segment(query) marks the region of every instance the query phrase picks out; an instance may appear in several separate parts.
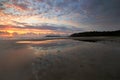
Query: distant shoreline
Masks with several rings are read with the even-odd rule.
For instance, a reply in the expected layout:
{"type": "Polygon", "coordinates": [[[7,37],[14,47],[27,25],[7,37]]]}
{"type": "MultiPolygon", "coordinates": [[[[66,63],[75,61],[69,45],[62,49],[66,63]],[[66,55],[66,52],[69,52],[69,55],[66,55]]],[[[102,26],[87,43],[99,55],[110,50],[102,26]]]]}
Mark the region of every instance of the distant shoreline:
{"type": "Polygon", "coordinates": [[[57,40],[62,39],[68,39],[81,41],[90,42],[104,41],[111,41],[120,42],[120,37],[113,37],[109,36],[111,37],[101,36],[103,37],[64,37],[52,38],[48,38],[34,39],[24,39],[10,40],[0,40],[1,41],[41,41],[50,40],[54,40],[59,39],[57,40]]]}
{"type": "Polygon", "coordinates": [[[108,37],[120,37],[120,30],[116,30],[118,31],[101,31],[103,32],[95,31],[86,32],[74,33],[69,36],[71,37],[104,37],[102,36],[106,37],[110,36],[108,37]]]}

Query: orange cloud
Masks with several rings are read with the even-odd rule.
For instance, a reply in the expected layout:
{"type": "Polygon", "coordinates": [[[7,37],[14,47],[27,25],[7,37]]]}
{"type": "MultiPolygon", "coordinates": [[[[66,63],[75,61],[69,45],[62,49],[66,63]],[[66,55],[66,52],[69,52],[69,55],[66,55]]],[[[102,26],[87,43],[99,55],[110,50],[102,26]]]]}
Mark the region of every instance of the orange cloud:
{"type": "Polygon", "coordinates": [[[42,17],[44,18],[40,18],[40,15],[31,15],[33,16],[29,15],[22,16],[14,15],[6,14],[2,12],[0,12],[0,18],[1,16],[0,21],[0,25],[9,25],[18,26],[22,26],[24,25],[16,24],[14,21],[22,23],[26,23],[26,24],[34,26],[35,25],[36,25],[40,24],[38,25],[46,23],[52,24],[56,24],[61,25],[61,24],[74,26],[78,26],[79,25],[73,22],[63,20],[61,21],[56,18],[49,19],[47,18],[42,17]]]}
{"type": "Polygon", "coordinates": [[[28,9],[26,5],[24,4],[16,4],[4,3],[4,6],[7,8],[13,8],[15,10],[22,12],[26,11],[28,9]]]}
{"type": "MultiPolygon", "coordinates": [[[[20,15],[13,15],[14,11],[10,14],[11,13],[6,13],[5,10],[1,9],[0,10],[0,25],[2,25],[3,27],[0,26],[0,31],[3,32],[8,32],[6,33],[2,33],[1,32],[0,37],[15,37],[17,35],[21,36],[25,34],[27,35],[28,33],[37,35],[42,34],[40,35],[55,34],[65,34],[65,32],[55,31],[56,30],[42,29],[33,29],[35,28],[30,29],[29,27],[27,28],[23,28],[29,25],[30,26],[38,26],[46,23],[50,24],[63,25],[63,24],[68,26],[69,25],[73,26],[77,26],[77,24],[69,21],[62,20],[58,20],[58,18],[56,17],[51,18],[53,19],[44,17],[43,16],[42,14],[36,15],[22,15],[22,13],[27,12],[29,12],[29,8],[26,8],[28,7],[24,4],[15,4],[17,3],[12,4],[8,3],[4,3],[4,6],[9,9],[10,8],[14,9],[16,11],[20,12],[20,15]],[[7,25],[9,26],[6,26],[7,25]]],[[[31,36],[30,34],[29,36],[31,36]]]]}
{"type": "Polygon", "coordinates": [[[18,28],[11,26],[5,26],[0,28],[0,33],[1,31],[0,37],[16,37],[16,35],[21,36],[25,34],[28,34],[27,36],[31,36],[30,37],[32,36],[30,35],[31,34],[37,35],[39,36],[40,34],[44,35],[49,34],[66,34],[64,32],[60,32],[51,30],[41,29],[43,30],[38,29],[34,29],[24,28],[18,28]],[[28,33],[31,33],[29,34],[28,33]]]}
{"type": "Polygon", "coordinates": [[[12,35],[8,32],[4,31],[0,31],[0,37],[4,38],[8,37],[12,37],[12,35]]]}

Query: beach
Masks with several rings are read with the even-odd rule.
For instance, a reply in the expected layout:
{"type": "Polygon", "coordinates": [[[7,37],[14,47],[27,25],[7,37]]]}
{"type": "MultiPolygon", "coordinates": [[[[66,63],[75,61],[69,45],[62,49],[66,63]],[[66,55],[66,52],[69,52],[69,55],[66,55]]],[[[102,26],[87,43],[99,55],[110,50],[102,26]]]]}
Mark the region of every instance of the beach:
{"type": "Polygon", "coordinates": [[[118,38],[90,38],[69,38],[65,39],[61,38],[63,39],[59,39],[39,40],[18,40],[4,41],[0,41],[0,66],[0,80],[119,80],[120,78],[120,62],[119,64],[120,58],[119,59],[120,53],[120,43],[118,38]]]}

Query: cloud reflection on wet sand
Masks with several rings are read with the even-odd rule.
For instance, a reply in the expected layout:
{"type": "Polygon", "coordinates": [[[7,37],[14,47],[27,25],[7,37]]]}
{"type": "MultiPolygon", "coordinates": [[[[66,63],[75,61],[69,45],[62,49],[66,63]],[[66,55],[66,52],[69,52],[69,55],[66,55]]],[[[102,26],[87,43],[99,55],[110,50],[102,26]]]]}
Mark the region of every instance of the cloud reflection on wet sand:
{"type": "MultiPolygon", "coordinates": [[[[104,80],[102,79],[109,80],[116,80],[120,79],[119,75],[120,69],[119,59],[120,53],[119,55],[120,49],[120,45],[118,46],[112,45],[114,43],[111,43],[111,45],[101,43],[93,43],[85,42],[70,40],[60,40],[60,44],[58,43],[59,41],[58,39],[58,42],[54,43],[49,43],[41,45],[37,44],[34,44],[32,45],[33,49],[37,51],[37,53],[38,57],[36,59],[33,64],[34,75],[36,78],[36,80],[104,80]],[[50,45],[47,45],[48,44],[50,45]]],[[[53,41],[55,41],[54,39],[53,41]]]]}
{"type": "Polygon", "coordinates": [[[120,43],[114,44],[116,43],[110,42],[91,42],[85,42],[67,39],[56,39],[54,40],[34,41],[17,41],[19,42],[13,41],[0,41],[0,50],[1,48],[0,55],[0,77],[1,75],[0,80],[118,80],[120,79],[119,75],[120,71],[120,65],[119,61],[120,61],[119,55],[120,57],[119,51],[120,53],[120,43]]]}

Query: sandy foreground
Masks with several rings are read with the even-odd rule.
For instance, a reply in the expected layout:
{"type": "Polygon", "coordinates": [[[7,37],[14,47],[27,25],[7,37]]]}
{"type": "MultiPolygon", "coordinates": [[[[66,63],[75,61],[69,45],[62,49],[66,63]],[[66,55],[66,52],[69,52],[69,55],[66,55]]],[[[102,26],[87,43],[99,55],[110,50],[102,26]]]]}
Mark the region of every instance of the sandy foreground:
{"type": "Polygon", "coordinates": [[[120,58],[120,45],[119,38],[74,38],[70,39],[58,39],[40,40],[34,41],[36,40],[30,40],[30,42],[26,44],[27,43],[15,43],[19,40],[15,41],[0,41],[0,68],[0,80],[119,80],[120,78],[120,62],[119,64],[120,58]]]}
{"type": "Polygon", "coordinates": [[[34,56],[33,51],[29,49],[24,45],[18,45],[13,41],[0,41],[0,80],[31,80],[33,78],[32,71],[32,67],[31,65],[34,58],[34,56]]]}
{"type": "MultiPolygon", "coordinates": [[[[58,50],[55,49],[51,50],[52,49],[48,50],[48,48],[46,54],[45,53],[41,54],[39,56],[36,60],[33,65],[34,65],[34,73],[36,76],[36,80],[119,80],[120,78],[120,74],[119,76],[120,70],[120,62],[119,64],[120,58],[119,59],[120,53],[120,45],[117,45],[117,46],[111,43],[111,44],[98,43],[94,43],[84,42],[86,43],[80,42],[81,43],[77,42],[79,43],[75,43],[72,45],[67,46],[69,47],[65,47],[61,49],[57,48],[58,50]]],[[[42,53],[41,50],[40,52],[42,53]]],[[[37,53],[39,54],[39,52],[37,53]]]]}

